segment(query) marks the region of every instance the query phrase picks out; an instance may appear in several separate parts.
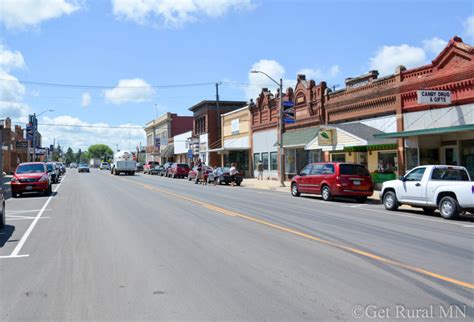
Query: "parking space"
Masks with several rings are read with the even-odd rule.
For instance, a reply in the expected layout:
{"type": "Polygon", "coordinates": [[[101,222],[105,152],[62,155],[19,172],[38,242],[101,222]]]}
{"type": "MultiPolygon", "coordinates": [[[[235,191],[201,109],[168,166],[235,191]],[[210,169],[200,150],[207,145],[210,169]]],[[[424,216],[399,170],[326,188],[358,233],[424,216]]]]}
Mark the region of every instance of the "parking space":
{"type": "Polygon", "coordinates": [[[23,246],[34,231],[35,226],[41,221],[46,221],[51,219],[48,214],[53,210],[51,203],[52,200],[58,196],[57,191],[67,176],[63,176],[58,184],[53,184],[53,193],[49,196],[34,193],[28,194],[24,194],[19,198],[11,198],[11,192],[8,188],[4,189],[6,200],[5,211],[6,209],[6,224],[4,229],[0,230],[0,259],[23,257],[29,256],[21,251],[23,246]]]}

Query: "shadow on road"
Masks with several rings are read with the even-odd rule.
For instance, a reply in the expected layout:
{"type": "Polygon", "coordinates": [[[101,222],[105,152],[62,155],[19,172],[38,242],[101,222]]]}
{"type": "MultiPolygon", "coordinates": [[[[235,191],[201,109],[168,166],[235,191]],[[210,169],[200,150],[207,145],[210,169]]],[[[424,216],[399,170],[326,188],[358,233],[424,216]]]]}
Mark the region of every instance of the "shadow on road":
{"type": "Polygon", "coordinates": [[[15,226],[10,225],[6,224],[4,228],[0,230],[0,248],[2,248],[12,235],[15,230],[15,226]]]}

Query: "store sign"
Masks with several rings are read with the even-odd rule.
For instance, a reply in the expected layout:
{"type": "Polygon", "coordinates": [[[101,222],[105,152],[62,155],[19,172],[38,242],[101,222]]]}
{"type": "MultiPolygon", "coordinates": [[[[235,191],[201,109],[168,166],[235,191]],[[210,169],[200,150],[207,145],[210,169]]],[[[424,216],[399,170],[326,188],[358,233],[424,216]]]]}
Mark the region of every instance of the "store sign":
{"type": "Polygon", "coordinates": [[[45,155],[46,153],[46,149],[42,148],[36,148],[36,152],[35,150],[36,155],[45,155]]]}
{"type": "Polygon", "coordinates": [[[239,130],[240,124],[239,119],[235,119],[231,121],[231,131],[232,135],[239,134],[239,130]]]}
{"type": "Polygon", "coordinates": [[[418,90],[417,93],[417,103],[419,104],[442,105],[447,105],[451,104],[451,91],[425,90],[418,90]]]}
{"type": "Polygon", "coordinates": [[[323,146],[330,146],[335,145],[336,137],[336,130],[332,129],[328,129],[320,128],[318,132],[318,145],[323,146]]]}

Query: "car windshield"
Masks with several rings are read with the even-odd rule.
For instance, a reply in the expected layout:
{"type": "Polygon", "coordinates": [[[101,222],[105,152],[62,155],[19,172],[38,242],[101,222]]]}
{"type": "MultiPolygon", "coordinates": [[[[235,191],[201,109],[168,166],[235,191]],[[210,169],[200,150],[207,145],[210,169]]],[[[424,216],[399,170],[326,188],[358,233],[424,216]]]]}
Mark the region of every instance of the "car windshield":
{"type": "Polygon", "coordinates": [[[88,167],[88,165],[84,163],[80,163],[79,166],[80,167],[88,167]]]}
{"type": "Polygon", "coordinates": [[[366,167],[362,165],[352,164],[341,164],[340,167],[340,174],[343,175],[352,175],[365,176],[369,176],[369,173],[366,167]]]}
{"type": "Polygon", "coordinates": [[[16,172],[17,174],[36,173],[40,173],[45,172],[45,166],[42,164],[24,164],[26,165],[21,165],[17,168],[16,172]]]}
{"type": "Polygon", "coordinates": [[[221,171],[225,173],[228,172],[230,172],[230,168],[228,167],[225,167],[221,168],[221,171]]]}

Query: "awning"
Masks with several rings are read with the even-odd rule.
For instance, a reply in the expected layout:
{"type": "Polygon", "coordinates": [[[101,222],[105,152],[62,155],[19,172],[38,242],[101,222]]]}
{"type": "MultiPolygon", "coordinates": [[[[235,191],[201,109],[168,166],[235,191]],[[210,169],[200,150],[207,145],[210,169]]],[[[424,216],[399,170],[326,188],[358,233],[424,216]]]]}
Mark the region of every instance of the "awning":
{"type": "Polygon", "coordinates": [[[400,138],[426,135],[441,134],[457,132],[471,131],[474,130],[474,124],[469,124],[467,125],[463,125],[447,127],[433,128],[417,130],[407,131],[396,132],[376,134],[375,133],[374,137],[379,138],[400,138]]]}
{"type": "MultiPolygon", "coordinates": [[[[290,147],[304,147],[312,140],[317,136],[319,127],[313,127],[311,128],[288,131],[283,134],[283,144],[285,148],[290,147]]],[[[273,145],[278,147],[278,141],[273,145]]]]}
{"type": "Polygon", "coordinates": [[[163,158],[169,157],[173,157],[174,155],[174,144],[168,144],[161,153],[161,157],[165,157],[163,158]]]}

